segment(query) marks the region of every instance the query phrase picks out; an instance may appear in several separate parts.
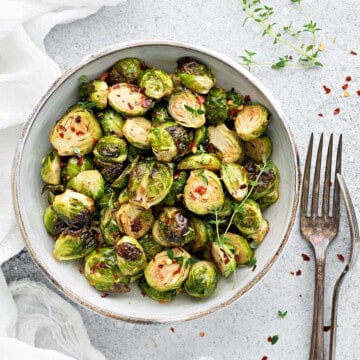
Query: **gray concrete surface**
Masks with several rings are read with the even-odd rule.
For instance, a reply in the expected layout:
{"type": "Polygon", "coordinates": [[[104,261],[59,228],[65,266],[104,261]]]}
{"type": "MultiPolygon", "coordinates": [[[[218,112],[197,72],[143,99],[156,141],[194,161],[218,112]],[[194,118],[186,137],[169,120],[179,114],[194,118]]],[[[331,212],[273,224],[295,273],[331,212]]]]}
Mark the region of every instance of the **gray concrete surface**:
{"type": "MultiPolygon", "coordinates": [[[[76,305],[81,313],[93,343],[109,360],[168,359],[225,359],[262,360],[266,355],[269,360],[302,360],[308,358],[312,319],[314,262],[311,247],[300,237],[298,219],[287,244],[279,259],[262,282],[235,303],[220,311],[196,320],[181,323],[154,325],[130,324],[102,317],[76,305]],[[279,335],[278,343],[271,345],[268,341],[268,336],[279,335]],[[283,320],[277,316],[278,310],[287,311],[287,315],[283,320]],[[306,263],[302,257],[303,253],[310,255],[311,261],[306,263]],[[290,275],[300,269],[302,276],[290,275]]],[[[274,95],[284,110],[298,147],[302,166],[310,132],[343,133],[344,139],[343,173],[346,179],[358,213],[360,209],[359,128],[360,96],[355,93],[360,89],[360,10],[358,0],[342,0],[316,1],[302,0],[310,16],[322,30],[318,34],[319,42],[325,44],[325,50],[319,56],[324,68],[307,70],[291,69],[276,72],[268,67],[253,68],[252,72],[274,95]],[[342,87],[347,75],[353,77],[349,84],[350,97],[344,97],[342,87]],[[332,89],[331,93],[325,95],[324,84],[332,89]],[[333,114],[334,108],[341,108],[338,115],[333,114]],[[358,55],[349,54],[353,49],[358,55]]],[[[46,38],[46,48],[49,54],[64,70],[78,62],[86,55],[107,45],[135,39],[174,39],[202,45],[225,54],[237,61],[244,48],[255,50],[264,61],[286,54],[279,45],[273,46],[269,39],[261,37],[259,28],[249,23],[245,28],[241,26],[244,19],[240,0],[208,1],[194,0],[168,1],[129,0],[115,7],[105,7],[93,16],[72,23],[56,26],[46,38]]],[[[360,289],[359,285],[360,261],[344,281],[339,304],[337,360],[353,360],[358,358],[360,331],[360,289]]],[[[330,323],[330,301],[332,286],[343,265],[336,255],[340,253],[346,257],[349,234],[344,208],[342,208],[341,229],[337,239],[332,245],[328,256],[325,322],[330,323]]],[[[51,285],[25,250],[2,266],[8,281],[26,277],[51,285]]],[[[300,22],[300,15],[289,0],[276,1],[279,22],[300,22]]],[[[326,343],[330,332],[325,332],[326,343]]]]}

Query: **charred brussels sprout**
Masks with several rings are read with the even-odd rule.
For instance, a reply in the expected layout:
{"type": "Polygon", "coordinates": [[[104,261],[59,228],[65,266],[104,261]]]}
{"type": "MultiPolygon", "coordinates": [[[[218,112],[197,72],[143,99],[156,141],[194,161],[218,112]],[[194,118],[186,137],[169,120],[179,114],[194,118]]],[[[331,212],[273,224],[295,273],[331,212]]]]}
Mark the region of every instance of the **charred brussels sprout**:
{"type": "Polygon", "coordinates": [[[206,98],[205,104],[206,110],[206,114],[207,120],[209,124],[215,126],[220,124],[224,122],[227,118],[228,113],[226,93],[224,89],[219,87],[213,87],[209,92],[206,98]]]}
{"type": "Polygon", "coordinates": [[[107,244],[111,245],[115,245],[123,233],[118,224],[116,220],[117,210],[118,212],[118,206],[110,206],[112,207],[105,208],[100,211],[100,230],[103,238],[107,244]]]}
{"type": "Polygon", "coordinates": [[[55,196],[52,205],[54,210],[59,217],[69,225],[77,225],[88,224],[91,220],[96,209],[95,206],[95,201],[91,198],[81,193],[68,189],[64,192],[55,196]]]}
{"type": "Polygon", "coordinates": [[[151,122],[143,117],[133,117],[126,120],[122,129],[123,134],[129,143],[137,148],[142,149],[146,149],[150,148],[150,143],[148,137],[151,127],[151,122]]]}
{"type": "Polygon", "coordinates": [[[254,200],[248,199],[243,202],[239,212],[234,216],[233,223],[238,229],[243,235],[250,234],[257,232],[260,228],[263,219],[261,211],[259,205],[254,200]]]}
{"type": "Polygon", "coordinates": [[[177,247],[162,251],[159,253],[149,262],[144,271],[145,278],[148,285],[158,291],[167,291],[177,289],[181,286],[187,277],[190,269],[189,262],[191,258],[190,254],[181,247],[177,247]]]}
{"type": "Polygon", "coordinates": [[[215,84],[216,80],[211,70],[208,66],[201,62],[193,58],[189,57],[184,57],[177,60],[177,67],[175,70],[176,75],[184,86],[193,91],[200,94],[207,94],[210,90],[215,84]]]}
{"type": "Polygon", "coordinates": [[[147,284],[145,277],[142,277],[139,282],[139,287],[142,291],[142,292],[153,300],[157,301],[160,303],[168,303],[174,300],[179,291],[177,289],[165,291],[159,291],[153,288],[147,284]]]}
{"type": "Polygon", "coordinates": [[[221,208],[223,206],[225,197],[220,180],[214,172],[204,169],[199,170],[192,170],[184,188],[184,201],[187,208],[194,213],[200,215],[204,215],[213,211],[217,208],[221,208]]]}
{"type": "Polygon", "coordinates": [[[129,277],[122,274],[117,265],[117,261],[114,247],[101,247],[94,250],[85,257],[84,274],[89,283],[99,291],[119,293],[125,293],[131,291],[127,285],[129,282],[129,277]]]}
{"type": "Polygon", "coordinates": [[[216,155],[207,153],[200,153],[198,154],[190,155],[184,158],[177,164],[177,168],[180,170],[186,170],[205,169],[209,170],[216,171],[220,170],[221,166],[221,162],[216,155]]]}
{"type": "Polygon", "coordinates": [[[217,287],[218,281],[218,272],[214,264],[205,260],[201,260],[203,261],[198,261],[193,264],[192,265],[187,278],[184,284],[184,288],[187,293],[191,296],[198,298],[207,298],[211,296],[215,291],[217,287]]]}
{"type": "Polygon", "coordinates": [[[93,228],[84,227],[77,229],[67,228],[60,234],[55,242],[53,252],[53,256],[58,260],[72,260],[82,258],[87,254],[94,250],[98,244],[100,239],[100,235],[99,231],[93,228]]]}
{"type": "Polygon", "coordinates": [[[169,113],[174,120],[179,124],[187,128],[198,128],[205,124],[206,119],[205,116],[205,107],[199,97],[195,96],[191,91],[186,90],[186,91],[177,92],[172,95],[169,100],[168,109],[169,113]]]}
{"type": "Polygon", "coordinates": [[[224,236],[223,234],[224,242],[226,243],[233,247],[234,258],[237,266],[239,266],[247,264],[253,256],[253,251],[248,242],[245,238],[240,235],[233,233],[227,232],[224,236]]]}
{"type": "Polygon", "coordinates": [[[138,239],[144,236],[151,228],[154,222],[154,218],[151,209],[145,209],[137,205],[129,203],[121,205],[117,213],[116,218],[118,224],[125,234],[134,238],[138,239]]]}
{"type": "Polygon", "coordinates": [[[110,69],[108,73],[107,81],[111,84],[128,82],[131,83],[137,83],[139,78],[142,76],[143,72],[147,69],[147,65],[140,59],[132,57],[128,57],[130,58],[125,58],[121,59],[114,64],[110,69]]]}
{"type": "Polygon", "coordinates": [[[148,234],[143,237],[139,239],[138,240],[138,241],[142,247],[145,253],[147,260],[151,260],[156,254],[163,250],[163,246],[162,246],[157,242],[154,239],[152,235],[148,234]]]}
{"type": "Polygon", "coordinates": [[[154,106],[151,111],[151,120],[152,124],[156,126],[162,123],[166,122],[173,121],[168,112],[167,107],[167,102],[163,101],[156,104],[154,106]]]}
{"type": "Polygon", "coordinates": [[[215,152],[221,160],[225,163],[230,163],[237,162],[242,160],[244,156],[244,152],[240,142],[237,137],[235,133],[228,128],[224,123],[215,127],[209,125],[208,132],[209,146],[214,148],[215,152]]]}
{"type": "Polygon", "coordinates": [[[143,115],[151,108],[153,104],[153,100],[141,93],[140,88],[132,84],[128,83],[120,83],[112,86],[109,91],[108,97],[109,105],[116,111],[127,116],[139,116],[143,115]]]}
{"type": "Polygon", "coordinates": [[[167,195],[173,183],[173,171],[168,165],[152,160],[142,161],[138,162],[135,168],[131,172],[129,176],[128,188],[129,201],[140,206],[146,209],[161,202],[167,195]]]}
{"type": "Polygon", "coordinates": [[[103,130],[104,135],[113,135],[119,137],[119,138],[123,137],[122,128],[124,124],[124,120],[123,116],[112,109],[106,109],[103,113],[99,114],[99,120],[103,130]]]}
{"type": "Polygon", "coordinates": [[[105,109],[107,105],[108,86],[106,82],[102,80],[92,80],[88,82],[83,82],[80,86],[80,98],[84,100],[89,101],[95,104],[98,109],[105,109]]]}
{"type": "Polygon", "coordinates": [[[62,169],[61,175],[62,179],[66,182],[80,173],[80,172],[94,169],[94,164],[92,159],[88,156],[73,156],[68,159],[68,160],[66,164],[62,169]]]}
{"type": "Polygon", "coordinates": [[[130,162],[117,178],[112,182],[111,186],[116,189],[122,189],[126,187],[127,187],[129,176],[129,175],[134,168],[136,167],[139,157],[133,160],[135,161],[130,162]]]}
{"type": "Polygon", "coordinates": [[[96,201],[102,197],[104,193],[104,187],[105,183],[103,178],[101,174],[98,170],[86,170],[81,172],[70,180],[67,184],[67,188],[69,188],[86,195],[92,198],[96,201]]]}
{"type": "Polygon", "coordinates": [[[181,156],[188,151],[191,138],[187,131],[181,126],[173,122],[167,122],[154,127],[152,127],[149,133],[148,139],[150,143],[152,150],[156,157],[159,161],[170,162],[177,156],[181,156]]]}
{"type": "Polygon", "coordinates": [[[270,157],[272,150],[272,140],[267,136],[263,135],[253,140],[247,141],[244,142],[244,147],[245,155],[250,158],[256,162],[261,162],[265,157],[266,161],[270,157]]]}
{"type": "Polygon", "coordinates": [[[188,177],[188,173],[185,171],[182,171],[175,173],[173,178],[174,178],[172,185],[168,193],[162,202],[165,206],[174,206],[180,199],[181,201],[183,191],[186,181],[188,177]]]}
{"type": "Polygon", "coordinates": [[[241,139],[245,141],[249,141],[254,139],[260,136],[264,133],[267,128],[269,123],[270,117],[269,113],[267,109],[261,105],[257,104],[251,104],[247,105],[244,105],[243,109],[237,114],[235,121],[235,128],[236,132],[241,139]]]}
{"type": "Polygon", "coordinates": [[[238,164],[232,163],[223,163],[221,166],[220,174],[223,182],[230,195],[236,200],[240,202],[245,198],[248,192],[249,188],[249,179],[247,171],[244,167],[238,164]]]}
{"type": "Polygon", "coordinates": [[[115,244],[115,250],[117,259],[117,263],[120,270],[124,275],[128,275],[132,276],[137,274],[145,268],[147,264],[146,257],[143,248],[135,238],[128,236],[124,236],[115,244]]]}
{"type": "Polygon", "coordinates": [[[220,272],[223,276],[227,277],[236,270],[236,262],[234,253],[235,251],[234,246],[231,244],[223,242],[220,243],[216,242],[212,242],[210,251],[212,259],[215,264],[220,272]]]}
{"type": "Polygon", "coordinates": [[[174,89],[172,80],[171,76],[164,71],[160,69],[155,68],[152,68],[145,70],[139,82],[139,85],[143,90],[146,96],[158,100],[162,98],[171,94],[174,89]]]}
{"type": "Polygon", "coordinates": [[[99,123],[91,112],[79,106],[71,107],[62,118],[56,122],[55,126],[52,129],[50,135],[50,142],[57,151],[60,157],[61,156],[84,155],[90,153],[98,140],[102,137],[102,130],[99,123]]]}
{"type": "Polygon", "coordinates": [[[173,247],[182,246],[191,241],[195,239],[195,232],[190,219],[183,209],[172,207],[165,207],[155,222],[152,231],[152,233],[154,240],[164,247],[173,247]]]}
{"type": "Polygon", "coordinates": [[[99,161],[105,163],[121,163],[125,161],[127,157],[127,144],[125,140],[112,135],[104,136],[98,141],[93,151],[95,159],[95,161],[99,161]]]}
{"type": "Polygon", "coordinates": [[[61,182],[61,159],[57,152],[53,150],[44,157],[42,161],[41,168],[41,177],[44,182],[48,184],[55,185],[59,185],[61,182]]]}
{"type": "Polygon", "coordinates": [[[57,214],[53,209],[51,205],[49,205],[45,210],[43,216],[43,221],[47,232],[51,235],[56,237],[57,236],[67,227],[67,225],[57,214]]]}

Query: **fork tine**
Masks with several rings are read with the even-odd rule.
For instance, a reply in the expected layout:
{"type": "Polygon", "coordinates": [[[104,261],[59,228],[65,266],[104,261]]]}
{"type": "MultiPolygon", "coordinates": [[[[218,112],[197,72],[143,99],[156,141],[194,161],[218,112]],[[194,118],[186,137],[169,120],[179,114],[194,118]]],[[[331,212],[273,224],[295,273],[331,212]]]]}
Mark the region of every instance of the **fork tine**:
{"type": "MultiPolygon", "coordinates": [[[[334,185],[333,204],[333,215],[332,215],[337,224],[339,223],[340,203],[340,190],[337,177],[336,176],[335,187],[334,185]]],[[[341,174],[342,153],[342,134],[340,134],[338,142],[337,154],[336,161],[335,174],[337,173],[341,174]]]]}
{"type": "Polygon", "coordinates": [[[327,216],[329,211],[330,191],[331,183],[330,179],[331,175],[332,160],[333,144],[333,134],[331,134],[329,139],[327,155],[325,172],[323,190],[323,195],[322,212],[323,216],[327,216]]]}
{"type": "Polygon", "coordinates": [[[323,137],[322,133],[319,142],[315,168],[313,184],[312,204],[311,213],[312,216],[318,216],[319,191],[320,185],[321,162],[322,158],[323,138],[323,137]]]}
{"type": "Polygon", "coordinates": [[[311,133],[311,134],[308,146],[307,153],[304,170],[302,189],[301,196],[301,217],[303,217],[307,216],[308,201],[309,193],[309,187],[310,173],[312,156],[313,140],[313,133],[311,133]]]}

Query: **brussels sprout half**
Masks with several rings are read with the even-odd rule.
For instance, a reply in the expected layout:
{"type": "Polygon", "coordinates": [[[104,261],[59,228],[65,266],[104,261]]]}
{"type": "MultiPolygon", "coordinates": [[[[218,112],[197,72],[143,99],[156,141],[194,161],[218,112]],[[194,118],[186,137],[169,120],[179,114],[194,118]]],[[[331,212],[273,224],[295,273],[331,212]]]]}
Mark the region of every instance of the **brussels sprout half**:
{"type": "Polygon", "coordinates": [[[272,141],[268,136],[264,135],[250,141],[246,141],[243,143],[245,155],[250,158],[256,162],[260,162],[264,160],[265,157],[266,161],[270,157],[272,150],[272,141]]]}
{"type": "Polygon", "coordinates": [[[237,266],[239,266],[247,264],[253,256],[253,251],[249,243],[245,238],[238,234],[227,232],[226,234],[222,236],[224,240],[225,243],[233,247],[234,258],[237,266]]]}
{"type": "Polygon", "coordinates": [[[220,175],[223,182],[230,195],[236,200],[240,202],[245,198],[248,192],[249,188],[249,179],[247,171],[244,167],[238,164],[232,163],[227,164],[226,162],[221,165],[220,175]]]}
{"type": "Polygon", "coordinates": [[[44,157],[42,161],[40,174],[43,181],[47,183],[48,184],[55,185],[59,185],[61,182],[61,159],[57,152],[53,150],[44,157]]]}
{"type": "Polygon", "coordinates": [[[57,121],[50,134],[50,142],[57,151],[59,156],[85,155],[91,152],[97,142],[102,136],[102,130],[99,123],[91,112],[80,106],[74,106],[67,111],[62,118],[57,121]]]}
{"type": "Polygon", "coordinates": [[[56,237],[57,236],[64,230],[66,229],[67,225],[57,214],[53,209],[51,205],[49,205],[45,210],[43,216],[43,221],[47,232],[51,235],[56,237]]]}
{"type": "Polygon", "coordinates": [[[205,169],[209,170],[216,171],[220,170],[221,166],[221,162],[216,155],[209,153],[201,153],[197,154],[189,155],[184,158],[176,165],[179,170],[186,170],[205,169]]]}
{"type": "Polygon", "coordinates": [[[129,57],[118,60],[109,70],[107,80],[109,84],[124,83],[128,82],[136,84],[143,73],[147,68],[147,66],[143,60],[133,57],[129,57]]]}
{"type": "Polygon", "coordinates": [[[269,230],[269,222],[264,218],[263,218],[260,224],[260,226],[257,232],[247,235],[246,234],[246,239],[250,242],[254,242],[258,245],[261,244],[269,230]]]}
{"type": "Polygon", "coordinates": [[[105,208],[100,211],[100,223],[99,227],[103,238],[107,244],[111,245],[115,245],[121,236],[122,236],[123,232],[116,220],[116,217],[118,209],[118,204],[105,208]]]}
{"type": "Polygon", "coordinates": [[[144,276],[139,281],[138,285],[142,292],[153,300],[157,301],[160,303],[168,303],[174,300],[179,292],[179,290],[177,289],[165,291],[159,291],[148,285],[144,276]]]}
{"type": "Polygon", "coordinates": [[[223,242],[222,243],[216,242],[212,242],[210,250],[212,260],[215,264],[220,272],[223,276],[227,277],[236,270],[236,266],[237,266],[234,253],[234,248],[231,244],[223,242]]]}
{"type": "Polygon", "coordinates": [[[105,109],[107,105],[108,85],[105,81],[96,79],[97,80],[92,80],[88,82],[83,82],[80,86],[80,98],[83,100],[89,101],[95,104],[98,109],[105,109]]]}
{"type": "Polygon", "coordinates": [[[104,135],[112,135],[116,136],[120,138],[123,137],[122,128],[124,124],[124,120],[123,116],[114,110],[112,109],[106,109],[104,112],[99,114],[99,119],[104,135]]]}
{"type": "Polygon", "coordinates": [[[247,235],[257,232],[260,228],[263,219],[261,211],[259,206],[255,200],[248,199],[243,202],[239,212],[234,216],[233,222],[234,224],[242,234],[247,235]]]}
{"type": "Polygon", "coordinates": [[[77,175],[81,172],[86,170],[90,170],[94,169],[94,163],[92,159],[88,156],[73,156],[69,157],[67,162],[66,165],[62,168],[61,175],[63,181],[66,182],[77,175]]]}
{"type": "Polygon", "coordinates": [[[274,189],[268,193],[257,200],[261,210],[264,210],[277,201],[279,197],[279,191],[278,187],[274,187],[274,189]]]}
{"type": "Polygon", "coordinates": [[[93,151],[95,162],[112,163],[121,163],[125,161],[127,157],[127,144],[125,140],[112,135],[108,135],[102,137],[97,143],[93,151]]]}
{"type": "Polygon", "coordinates": [[[164,71],[160,69],[154,68],[149,68],[143,73],[139,82],[139,86],[144,90],[145,95],[151,98],[158,100],[164,97],[169,95],[173,92],[174,88],[173,83],[171,76],[164,71]]]}
{"type": "Polygon", "coordinates": [[[151,122],[143,117],[135,117],[131,118],[127,118],[122,129],[123,134],[128,142],[137,148],[142,149],[146,149],[150,148],[150,143],[148,137],[151,127],[151,122]]]}

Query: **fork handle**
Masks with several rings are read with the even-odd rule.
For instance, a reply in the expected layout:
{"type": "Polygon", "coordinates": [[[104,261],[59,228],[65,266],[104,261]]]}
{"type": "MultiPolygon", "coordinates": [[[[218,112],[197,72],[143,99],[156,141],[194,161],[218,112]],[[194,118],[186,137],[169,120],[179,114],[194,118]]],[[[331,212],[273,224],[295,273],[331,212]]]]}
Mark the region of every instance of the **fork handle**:
{"type": "Polygon", "coordinates": [[[310,355],[309,360],[324,360],[324,332],[323,328],[324,324],[324,294],[325,272],[325,254],[327,243],[327,241],[323,241],[320,246],[315,246],[315,257],[316,261],[315,282],[314,305],[313,316],[313,324],[311,342],[310,355]]]}

